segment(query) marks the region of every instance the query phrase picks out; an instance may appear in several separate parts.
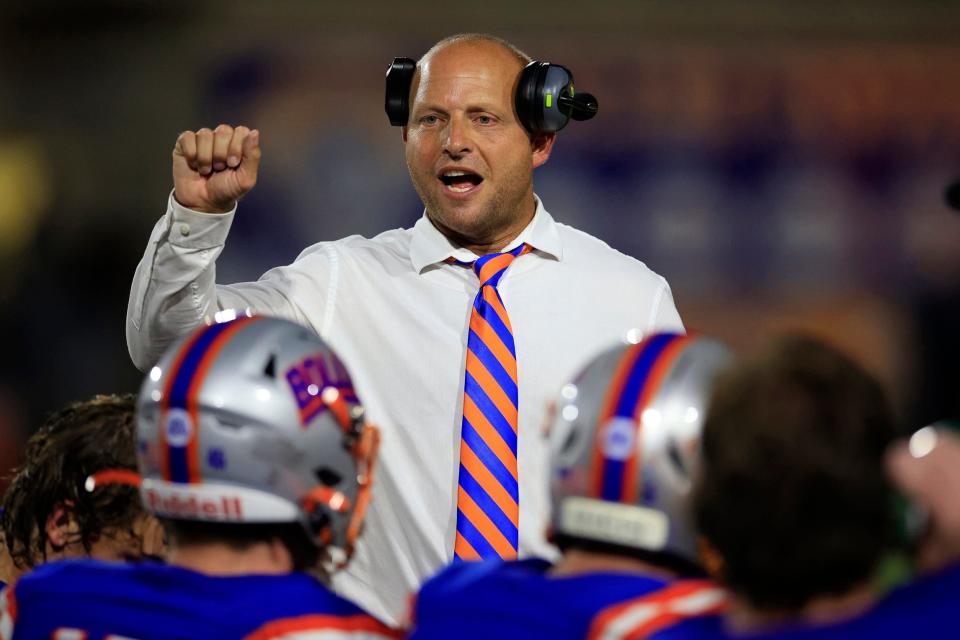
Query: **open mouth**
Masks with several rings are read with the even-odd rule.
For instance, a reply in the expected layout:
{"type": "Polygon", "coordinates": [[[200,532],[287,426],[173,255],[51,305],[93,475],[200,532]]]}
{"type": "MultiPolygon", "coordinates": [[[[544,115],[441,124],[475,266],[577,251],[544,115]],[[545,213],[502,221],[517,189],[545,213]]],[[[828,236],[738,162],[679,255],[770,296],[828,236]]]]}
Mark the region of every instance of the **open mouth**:
{"type": "Polygon", "coordinates": [[[448,190],[457,193],[465,193],[472,190],[482,183],[483,179],[481,176],[468,170],[455,169],[457,170],[446,170],[440,173],[438,177],[448,190]]]}

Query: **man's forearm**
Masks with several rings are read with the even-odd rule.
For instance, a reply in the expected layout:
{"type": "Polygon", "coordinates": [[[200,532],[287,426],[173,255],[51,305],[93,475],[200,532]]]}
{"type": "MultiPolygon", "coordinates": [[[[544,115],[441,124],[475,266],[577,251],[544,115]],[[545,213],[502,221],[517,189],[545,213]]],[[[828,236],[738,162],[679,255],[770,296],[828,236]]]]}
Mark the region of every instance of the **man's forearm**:
{"type": "Polygon", "coordinates": [[[154,228],[144,255],[137,268],[131,288],[126,321],[127,345],[134,364],[143,371],[149,368],[171,342],[198,326],[206,316],[212,315],[218,308],[216,287],[215,262],[221,251],[234,214],[203,214],[180,208],[171,196],[166,214],[154,228]]]}

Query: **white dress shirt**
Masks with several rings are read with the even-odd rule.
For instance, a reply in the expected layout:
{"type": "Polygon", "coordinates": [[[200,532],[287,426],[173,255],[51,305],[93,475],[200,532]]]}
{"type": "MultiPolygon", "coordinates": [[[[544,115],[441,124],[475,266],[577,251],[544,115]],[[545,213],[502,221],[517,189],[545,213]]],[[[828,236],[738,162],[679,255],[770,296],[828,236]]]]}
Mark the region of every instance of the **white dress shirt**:
{"type": "MultiPolygon", "coordinates": [[[[478,256],[454,245],[424,216],[411,228],[387,231],[371,239],[356,236],[310,246],[290,265],[269,270],[255,283],[215,285],[215,261],[223,247],[234,214],[205,214],[182,208],[171,195],[166,215],[156,225],[133,280],[126,325],[127,343],[134,362],[142,371],[153,365],[168,344],[223,308],[245,309],[285,317],[311,327],[338,352],[350,372],[369,419],[382,429],[381,455],[372,502],[358,549],[349,567],[334,577],[336,590],[386,621],[396,622],[419,584],[452,559],[456,522],[456,504],[465,358],[470,310],[480,284],[471,268],[445,262],[449,256],[468,263],[478,256]]],[[[554,550],[544,539],[549,507],[543,426],[545,408],[566,381],[595,353],[623,339],[628,331],[683,330],[667,282],[638,261],[616,251],[590,235],[554,221],[539,200],[531,223],[505,250],[527,241],[535,250],[516,259],[497,285],[514,330],[519,386],[518,462],[520,491],[519,555],[553,556],[554,550]]]]}

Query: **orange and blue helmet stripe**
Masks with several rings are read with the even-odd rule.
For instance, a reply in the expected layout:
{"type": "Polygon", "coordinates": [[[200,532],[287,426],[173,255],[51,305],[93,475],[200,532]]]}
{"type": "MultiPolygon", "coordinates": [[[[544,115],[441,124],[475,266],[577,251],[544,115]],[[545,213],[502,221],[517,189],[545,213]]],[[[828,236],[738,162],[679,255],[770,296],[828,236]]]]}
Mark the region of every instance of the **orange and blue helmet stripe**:
{"type": "Polygon", "coordinates": [[[232,336],[258,318],[243,317],[233,321],[215,324],[198,330],[184,344],[175,356],[167,377],[161,404],[159,439],[161,459],[164,480],[179,483],[198,483],[202,481],[201,464],[199,453],[199,394],[208,373],[219,352],[232,336]]]}
{"type": "Polygon", "coordinates": [[[591,494],[603,500],[632,503],[637,501],[640,488],[640,478],[637,468],[641,455],[640,449],[642,422],[642,413],[654,399],[665,378],[683,347],[692,338],[677,334],[656,334],[625,350],[616,369],[598,419],[592,461],[591,494]],[[611,455],[611,446],[607,439],[622,436],[628,448],[624,455],[611,455]],[[618,420],[629,429],[628,433],[612,433],[612,422],[618,420]]]}

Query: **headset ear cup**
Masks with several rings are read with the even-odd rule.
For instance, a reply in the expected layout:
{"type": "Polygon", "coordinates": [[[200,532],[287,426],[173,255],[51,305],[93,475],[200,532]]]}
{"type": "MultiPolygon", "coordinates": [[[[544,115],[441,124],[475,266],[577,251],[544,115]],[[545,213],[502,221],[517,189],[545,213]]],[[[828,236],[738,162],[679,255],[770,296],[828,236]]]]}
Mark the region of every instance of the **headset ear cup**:
{"type": "Polygon", "coordinates": [[[542,125],[541,107],[542,103],[542,90],[547,64],[539,61],[531,61],[523,70],[519,79],[515,97],[515,105],[518,117],[523,127],[532,135],[539,133],[542,125]]]}
{"type": "Polygon", "coordinates": [[[416,62],[409,58],[397,57],[388,68],[386,76],[385,109],[391,124],[395,126],[405,126],[409,118],[409,95],[412,82],[416,69],[416,62]]]}

